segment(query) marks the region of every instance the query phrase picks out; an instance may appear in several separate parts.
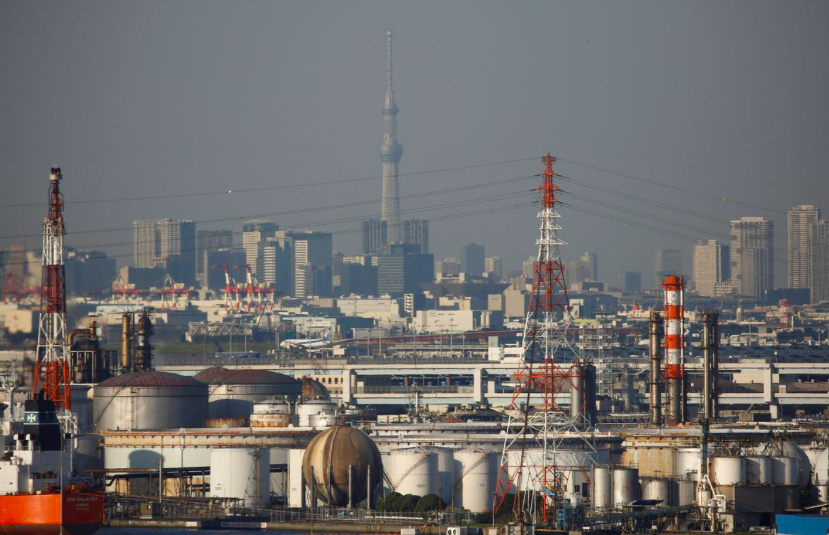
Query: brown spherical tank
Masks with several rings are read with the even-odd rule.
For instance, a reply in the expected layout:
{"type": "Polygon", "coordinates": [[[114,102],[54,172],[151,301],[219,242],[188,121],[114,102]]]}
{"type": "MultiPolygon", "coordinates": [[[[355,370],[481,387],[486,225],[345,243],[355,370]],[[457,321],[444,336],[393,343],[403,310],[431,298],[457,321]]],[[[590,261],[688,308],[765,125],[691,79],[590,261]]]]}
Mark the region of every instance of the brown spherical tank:
{"type": "Polygon", "coordinates": [[[301,379],[302,385],[302,398],[307,400],[312,399],[330,399],[330,393],[326,387],[322,383],[317,380],[307,376],[303,376],[301,379]]]}
{"type": "Polygon", "coordinates": [[[356,505],[367,497],[367,488],[370,484],[372,494],[381,482],[383,470],[380,452],[370,437],[358,429],[348,426],[338,426],[330,428],[316,436],[308,445],[304,454],[302,470],[306,484],[310,485],[315,496],[327,504],[333,506],[347,506],[349,499],[349,470],[351,475],[352,502],[356,505]]]}

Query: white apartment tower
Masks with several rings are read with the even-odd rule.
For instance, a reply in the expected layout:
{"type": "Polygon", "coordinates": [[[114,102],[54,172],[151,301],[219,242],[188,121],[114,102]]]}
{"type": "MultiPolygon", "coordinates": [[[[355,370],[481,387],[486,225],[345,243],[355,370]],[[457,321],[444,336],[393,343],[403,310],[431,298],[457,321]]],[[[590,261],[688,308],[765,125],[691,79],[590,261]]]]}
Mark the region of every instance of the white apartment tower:
{"type": "Polygon", "coordinates": [[[706,243],[700,242],[695,245],[693,253],[693,278],[696,292],[701,296],[710,297],[714,297],[717,293],[718,284],[723,282],[724,276],[724,271],[723,267],[724,259],[723,248],[717,240],[708,240],[706,243]]]}
{"type": "Polygon", "coordinates": [[[788,278],[787,282],[789,288],[811,288],[811,257],[810,230],[820,219],[820,210],[813,205],[800,205],[788,209],[788,278]]]}

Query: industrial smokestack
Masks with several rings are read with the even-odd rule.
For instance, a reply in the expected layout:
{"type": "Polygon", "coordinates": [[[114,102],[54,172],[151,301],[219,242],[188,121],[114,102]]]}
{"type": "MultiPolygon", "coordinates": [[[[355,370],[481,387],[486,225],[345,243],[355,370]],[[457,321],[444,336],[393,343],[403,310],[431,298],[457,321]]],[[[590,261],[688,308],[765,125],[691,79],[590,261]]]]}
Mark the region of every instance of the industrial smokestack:
{"type": "Polygon", "coordinates": [[[705,311],[703,315],[702,347],[703,351],[703,417],[707,420],[718,417],[718,394],[717,390],[718,374],[718,311],[705,311]]]}
{"type": "Polygon", "coordinates": [[[661,405],[662,385],[662,380],[660,371],[661,363],[661,346],[663,331],[663,320],[657,309],[652,309],[649,322],[649,343],[650,365],[649,413],[649,421],[652,426],[658,426],[662,424],[662,409],[661,405]]]}
{"type": "Polygon", "coordinates": [[[683,331],[684,303],[684,281],[682,277],[676,276],[667,276],[661,284],[665,291],[665,335],[664,339],[665,353],[665,375],[668,398],[667,425],[677,425],[685,422],[684,379],[684,336],[683,331]]]}

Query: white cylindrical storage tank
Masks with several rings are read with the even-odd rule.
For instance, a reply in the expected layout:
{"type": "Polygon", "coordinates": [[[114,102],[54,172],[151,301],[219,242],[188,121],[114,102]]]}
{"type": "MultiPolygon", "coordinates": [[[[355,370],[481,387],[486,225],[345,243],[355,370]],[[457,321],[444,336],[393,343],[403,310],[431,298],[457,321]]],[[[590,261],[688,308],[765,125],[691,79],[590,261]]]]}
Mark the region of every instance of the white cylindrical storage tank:
{"type": "Polygon", "coordinates": [[[791,456],[780,456],[772,459],[772,482],[774,485],[789,486],[794,486],[799,484],[799,473],[798,458],[791,456]]]}
{"type": "Polygon", "coordinates": [[[700,448],[678,448],[676,451],[674,469],[675,476],[679,478],[685,478],[695,480],[699,480],[699,475],[701,463],[701,452],[700,448]]]}
{"type": "Polygon", "coordinates": [[[309,400],[296,404],[296,410],[298,417],[298,425],[302,427],[312,427],[319,423],[320,418],[326,419],[326,415],[332,414],[336,408],[335,404],[327,400],[309,400]]]}
{"type": "Polygon", "coordinates": [[[638,469],[634,468],[622,467],[613,469],[612,479],[613,487],[613,504],[615,508],[623,505],[627,505],[634,501],[638,500],[640,495],[638,469]]]}
{"type": "Polygon", "coordinates": [[[250,417],[250,427],[288,427],[292,422],[292,411],[291,404],[285,399],[270,398],[266,400],[253,405],[253,411],[250,417]]]}
{"type": "Polygon", "coordinates": [[[611,473],[609,466],[594,465],[593,470],[593,489],[592,504],[594,508],[608,508],[612,506],[612,496],[611,473]]]}
{"type": "Polygon", "coordinates": [[[683,506],[690,505],[696,502],[696,481],[689,479],[681,479],[677,481],[677,506],[683,506]]]}
{"type": "Polygon", "coordinates": [[[496,454],[478,449],[466,449],[455,452],[455,459],[458,465],[457,481],[454,494],[454,502],[457,506],[475,513],[489,512],[492,508],[498,469],[498,459],[496,454]]]}
{"type": "Polygon", "coordinates": [[[210,490],[212,498],[237,498],[242,500],[242,504],[246,507],[264,507],[270,504],[270,456],[268,448],[216,448],[211,451],[210,458],[210,490]]]}
{"type": "Polygon", "coordinates": [[[438,481],[438,490],[437,494],[440,496],[444,503],[448,505],[452,503],[453,488],[456,482],[456,475],[454,454],[453,450],[446,448],[433,448],[432,450],[437,457],[438,481]]]}
{"type": "Polygon", "coordinates": [[[171,373],[155,371],[143,371],[124,374],[110,378],[94,386],[93,413],[93,424],[100,430],[145,430],[178,429],[184,427],[203,427],[208,414],[208,386],[194,379],[171,373]]]}
{"type": "Polygon", "coordinates": [[[798,482],[801,487],[806,487],[812,479],[812,464],[811,459],[808,453],[805,449],[794,443],[786,440],[782,445],[782,454],[785,456],[790,456],[795,457],[798,461],[798,482]]]}
{"type": "Polygon", "coordinates": [[[750,485],[771,485],[773,478],[772,458],[763,456],[752,456],[746,458],[746,483],[750,485]]]}
{"type": "Polygon", "coordinates": [[[643,478],[640,483],[641,484],[642,498],[644,500],[656,500],[660,501],[662,506],[670,506],[670,481],[666,478],[651,477],[653,478],[643,478]]]}
{"type": "Polygon", "coordinates": [[[195,375],[195,379],[208,385],[209,389],[208,406],[208,418],[250,417],[255,404],[274,396],[282,396],[297,400],[302,391],[302,382],[283,374],[267,370],[241,369],[231,369],[217,366],[206,369],[195,375]]]}
{"type": "Polygon", "coordinates": [[[739,457],[713,457],[711,465],[712,479],[716,485],[730,486],[733,485],[746,485],[746,465],[745,458],[739,457]]]}
{"type": "Polygon", "coordinates": [[[401,494],[409,494],[420,496],[438,493],[438,460],[435,452],[419,448],[394,450],[391,455],[392,469],[391,481],[395,491],[401,494]]]}

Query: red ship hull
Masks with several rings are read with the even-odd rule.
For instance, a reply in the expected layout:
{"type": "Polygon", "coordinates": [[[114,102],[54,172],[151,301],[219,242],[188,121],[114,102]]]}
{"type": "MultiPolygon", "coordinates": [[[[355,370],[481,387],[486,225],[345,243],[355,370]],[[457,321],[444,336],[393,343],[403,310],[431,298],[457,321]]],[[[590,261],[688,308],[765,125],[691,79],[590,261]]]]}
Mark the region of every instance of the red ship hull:
{"type": "Polygon", "coordinates": [[[0,496],[0,535],[55,535],[59,533],[61,524],[65,535],[92,535],[100,529],[103,520],[104,496],[100,493],[65,492],[63,496],[63,505],[61,509],[61,497],[60,493],[46,494],[17,494],[0,496]]]}

